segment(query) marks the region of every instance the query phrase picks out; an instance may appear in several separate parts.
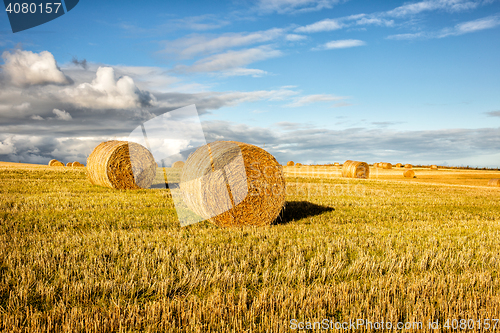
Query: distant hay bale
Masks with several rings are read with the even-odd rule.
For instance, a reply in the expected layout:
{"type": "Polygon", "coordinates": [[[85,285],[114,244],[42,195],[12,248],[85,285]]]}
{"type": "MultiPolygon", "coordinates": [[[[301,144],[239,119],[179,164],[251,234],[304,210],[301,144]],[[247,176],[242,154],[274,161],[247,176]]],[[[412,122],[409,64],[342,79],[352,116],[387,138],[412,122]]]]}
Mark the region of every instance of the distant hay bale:
{"type": "Polygon", "coordinates": [[[285,182],[281,166],[271,154],[256,146],[240,142],[226,141],[218,141],[198,148],[187,160],[181,174],[180,190],[187,206],[198,215],[218,226],[224,227],[241,226],[262,226],[271,224],[278,216],[285,203],[285,182]]]}
{"type": "Polygon", "coordinates": [[[72,167],[73,166],[73,162],[69,162],[65,165],[68,167],[72,167]]]}
{"type": "Polygon", "coordinates": [[[288,161],[287,164],[287,166],[293,166],[296,164],[292,161],[288,161]]]}
{"type": "Polygon", "coordinates": [[[340,163],[339,162],[335,162],[334,165],[335,166],[340,166],[340,163]]]}
{"type": "Polygon", "coordinates": [[[390,163],[382,163],[382,168],[385,169],[392,169],[392,164],[390,163]]]}
{"type": "Polygon", "coordinates": [[[353,178],[365,178],[365,179],[369,178],[369,166],[367,163],[358,161],[354,161],[348,160],[343,164],[342,173],[342,177],[353,178]]]}
{"type": "Polygon", "coordinates": [[[413,169],[409,169],[405,170],[403,174],[405,176],[403,177],[409,178],[413,178],[415,177],[415,173],[413,169]]]}
{"type": "Polygon", "coordinates": [[[399,168],[403,167],[403,164],[401,163],[397,163],[395,166],[399,168]]]}
{"type": "Polygon", "coordinates": [[[72,167],[85,167],[84,165],[79,162],[76,161],[72,163],[72,167]]]}
{"type": "Polygon", "coordinates": [[[303,165],[300,163],[296,163],[295,166],[299,166],[298,167],[303,165]]]}
{"type": "Polygon", "coordinates": [[[103,142],[96,147],[87,159],[87,177],[92,184],[103,186],[115,189],[137,189],[150,187],[155,177],[157,165],[152,154],[146,148],[139,144],[131,142],[114,140],[112,141],[103,142]],[[133,166],[130,158],[133,153],[133,166]]]}
{"type": "Polygon", "coordinates": [[[182,161],[177,161],[172,164],[172,168],[181,168],[186,164],[182,161]]]}
{"type": "Polygon", "coordinates": [[[500,187],[500,179],[491,179],[488,183],[489,186],[495,186],[500,187]]]}
{"type": "Polygon", "coordinates": [[[54,160],[49,161],[48,165],[52,167],[53,166],[63,166],[65,165],[61,162],[57,160],[53,159],[54,160]]]}
{"type": "Polygon", "coordinates": [[[412,165],[410,164],[405,164],[405,168],[407,168],[411,169],[412,167],[412,165]]]}
{"type": "Polygon", "coordinates": [[[436,165],[431,165],[430,168],[432,170],[437,170],[438,168],[438,166],[436,165]]]}

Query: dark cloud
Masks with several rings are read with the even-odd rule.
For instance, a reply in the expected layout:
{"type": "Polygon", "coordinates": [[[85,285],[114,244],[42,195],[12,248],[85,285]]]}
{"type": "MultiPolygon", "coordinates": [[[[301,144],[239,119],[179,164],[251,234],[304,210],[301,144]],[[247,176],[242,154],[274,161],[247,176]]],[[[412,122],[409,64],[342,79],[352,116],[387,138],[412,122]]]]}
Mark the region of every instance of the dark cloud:
{"type": "Polygon", "coordinates": [[[71,61],[74,65],[82,67],[85,70],[89,69],[88,68],[87,60],[85,59],[84,59],[80,61],[77,57],[73,57],[71,61]]]}

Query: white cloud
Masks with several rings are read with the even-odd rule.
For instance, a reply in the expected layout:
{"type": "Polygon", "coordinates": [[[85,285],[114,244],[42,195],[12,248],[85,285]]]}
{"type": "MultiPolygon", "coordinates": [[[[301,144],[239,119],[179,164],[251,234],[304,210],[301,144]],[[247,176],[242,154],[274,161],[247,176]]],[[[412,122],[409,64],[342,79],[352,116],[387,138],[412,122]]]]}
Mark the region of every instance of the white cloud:
{"type": "Polygon", "coordinates": [[[386,11],[386,15],[397,17],[401,17],[405,16],[418,14],[426,11],[443,10],[451,12],[456,12],[468,10],[473,9],[480,5],[480,1],[454,0],[428,0],[415,3],[411,3],[405,4],[387,12],[386,11]]]}
{"type": "Polygon", "coordinates": [[[194,35],[169,42],[166,42],[166,46],[162,53],[173,53],[184,59],[188,59],[201,54],[210,54],[233,48],[259,43],[262,43],[273,40],[283,35],[284,31],[283,29],[274,28],[265,31],[261,31],[250,33],[227,33],[217,37],[212,37],[204,35],[194,35]]]}
{"type": "Polygon", "coordinates": [[[366,43],[365,42],[360,40],[349,39],[347,40],[337,40],[328,42],[322,45],[317,48],[314,49],[316,50],[322,50],[348,48],[366,45],[366,43]]]}
{"type": "Polygon", "coordinates": [[[71,120],[72,118],[70,114],[64,110],[60,110],[55,108],[54,110],[53,108],[53,112],[56,116],[56,119],[67,121],[71,120]]]}
{"type": "Polygon", "coordinates": [[[333,19],[324,19],[326,20],[319,21],[312,24],[301,27],[296,28],[294,31],[300,33],[311,33],[318,32],[331,31],[341,29],[345,26],[337,20],[333,19]]]}
{"type": "Polygon", "coordinates": [[[11,136],[9,137],[8,137],[2,141],[0,141],[0,155],[5,155],[14,154],[16,153],[16,149],[12,139],[12,136],[11,136]]]}
{"type": "Polygon", "coordinates": [[[268,72],[258,69],[239,68],[235,68],[230,70],[221,72],[221,75],[224,76],[228,77],[233,76],[245,76],[260,77],[264,76],[268,74],[268,72]]]}
{"type": "Polygon", "coordinates": [[[17,50],[12,53],[6,51],[2,53],[2,57],[5,63],[2,67],[3,72],[7,74],[13,85],[23,87],[33,85],[55,84],[64,85],[72,83],[72,81],[59,69],[53,56],[50,52],[44,51],[38,53],[34,53],[30,51],[17,50]]]}
{"type": "Polygon", "coordinates": [[[387,39],[402,40],[409,40],[423,37],[426,35],[422,32],[417,32],[419,33],[409,33],[392,35],[388,36],[387,39]]]}
{"type": "Polygon", "coordinates": [[[264,60],[270,58],[277,57],[282,55],[281,51],[272,48],[268,46],[262,46],[262,47],[247,49],[236,51],[229,51],[202,59],[189,66],[177,66],[176,70],[190,72],[213,72],[224,71],[242,67],[254,62],[264,60]]]}
{"type": "Polygon", "coordinates": [[[287,34],[285,38],[288,41],[293,41],[291,42],[298,41],[299,41],[307,39],[307,36],[295,34],[287,34]]]}
{"type": "Polygon", "coordinates": [[[342,100],[346,98],[347,97],[341,97],[328,94],[312,94],[314,95],[309,95],[298,98],[292,103],[286,105],[286,106],[291,107],[299,107],[313,103],[322,102],[329,102],[342,100]]]}
{"type": "Polygon", "coordinates": [[[83,83],[74,88],[68,88],[64,91],[69,99],[67,101],[83,107],[92,108],[117,109],[121,109],[142,107],[154,105],[155,101],[155,97],[151,93],[139,90],[130,76],[123,76],[116,80],[114,74],[114,69],[110,67],[99,67],[96,73],[96,78],[90,83],[83,83]]]}
{"type": "Polygon", "coordinates": [[[268,13],[276,12],[282,14],[289,13],[302,12],[315,11],[319,10],[332,8],[335,4],[339,3],[339,0],[259,0],[258,4],[258,8],[261,12],[268,13]]]}
{"type": "Polygon", "coordinates": [[[34,120],[44,120],[41,116],[37,115],[32,115],[30,118],[34,120]]]}

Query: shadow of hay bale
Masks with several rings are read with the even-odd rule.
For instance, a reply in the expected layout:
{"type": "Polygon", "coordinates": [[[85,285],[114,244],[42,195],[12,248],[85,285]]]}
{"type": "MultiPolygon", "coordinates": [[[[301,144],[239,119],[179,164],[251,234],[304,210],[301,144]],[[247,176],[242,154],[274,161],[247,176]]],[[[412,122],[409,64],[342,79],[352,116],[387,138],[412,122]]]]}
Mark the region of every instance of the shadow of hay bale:
{"type": "Polygon", "coordinates": [[[273,224],[277,225],[282,224],[286,224],[292,221],[319,215],[325,212],[335,211],[336,210],[332,207],[318,205],[310,202],[304,201],[287,201],[282,211],[273,224]]]}

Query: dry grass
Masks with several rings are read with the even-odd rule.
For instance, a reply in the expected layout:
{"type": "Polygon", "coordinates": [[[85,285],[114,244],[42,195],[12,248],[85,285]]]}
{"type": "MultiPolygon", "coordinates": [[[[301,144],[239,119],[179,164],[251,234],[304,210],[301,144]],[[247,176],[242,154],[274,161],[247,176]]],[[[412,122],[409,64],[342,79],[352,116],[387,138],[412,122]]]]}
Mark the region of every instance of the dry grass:
{"type": "MultiPolygon", "coordinates": [[[[267,227],[231,229],[218,228],[206,222],[180,229],[168,190],[142,190],[118,191],[88,184],[83,168],[2,167],[0,174],[0,330],[7,332],[140,332],[289,332],[291,318],[300,321],[366,319],[374,321],[422,321],[461,318],[480,320],[500,317],[500,191],[495,187],[446,185],[452,180],[468,184],[483,183],[486,176],[500,178],[500,173],[462,170],[458,172],[418,170],[419,177],[444,176],[439,187],[402,179],[400,170],[379,170],[381,177],[368,180],[299,177],[287,178],[287,208],[280,223],[267,227]]],[[[438,178],[427,178],[436,183],[438,178]]]]}

